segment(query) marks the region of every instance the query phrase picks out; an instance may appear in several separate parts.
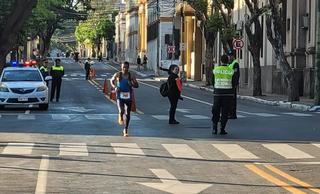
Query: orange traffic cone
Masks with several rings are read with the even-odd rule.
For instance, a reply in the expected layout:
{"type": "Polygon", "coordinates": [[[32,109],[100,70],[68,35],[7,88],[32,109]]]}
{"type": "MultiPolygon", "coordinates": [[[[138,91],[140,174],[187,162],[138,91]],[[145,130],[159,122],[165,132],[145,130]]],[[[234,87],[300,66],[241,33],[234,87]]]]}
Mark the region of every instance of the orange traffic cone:
{"type": "Polygon", "coordinates": [[[95,69],[93,67],[92,73],[92,77],[95,77],[96,76],[95,71],[95,69]]]}
{"type": "Polygon", "coordinates": [[[92,70],[89,70],[89,80],[92,80],[92,70]]]}
{"type": "Polygon", "coordinates": [[[110,94],[110,99],[116,100],[116,92],[112,86],[112,88],[110,94]]]}
{"type": "Polygon", "coordinates": [[[103,91],[104,94],[108,94],[109,92],[108,85],[108,81],[109,80],[105,79],[103,91]]]}
{"type": "Polygon", "coordinates": [[[132,89],[132,106],[131,111],[136,111],[136,106],[134,94],[134,92],[132,89]]]}

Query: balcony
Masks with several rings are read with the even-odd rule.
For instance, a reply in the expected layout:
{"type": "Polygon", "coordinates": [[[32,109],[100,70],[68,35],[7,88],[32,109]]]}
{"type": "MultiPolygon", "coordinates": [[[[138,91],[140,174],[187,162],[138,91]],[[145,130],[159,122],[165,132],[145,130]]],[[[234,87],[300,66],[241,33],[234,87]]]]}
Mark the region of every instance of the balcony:
{"type": "Polygon", "coordinates": [[[138,0],[127,0],[126,3],[126,12],[130,12],[136,9],[138,9],[137,4],[138,4],[138,0]]]}

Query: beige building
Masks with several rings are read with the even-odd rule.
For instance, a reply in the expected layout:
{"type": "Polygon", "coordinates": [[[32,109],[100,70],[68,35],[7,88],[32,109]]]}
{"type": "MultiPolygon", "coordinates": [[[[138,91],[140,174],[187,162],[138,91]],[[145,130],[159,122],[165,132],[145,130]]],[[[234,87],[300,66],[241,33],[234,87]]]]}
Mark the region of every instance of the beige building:
{"type": "MultiPolygon", "coordinates": [[[[315,41],[316,27],[316,11],[317,6],[315,0],[284,0],[282,6],[284,26],[283,27],[283,39],[284,49],[289,63],[293,69],[299,85],[299,91],[301,96],[313,97],[314,79],[315,49],[316,39],[315,41]]],[[[263,47],[261,51],[261,59],[260,57],[262,76],[262,88],[263,92],[282,94],[287,94],[287,84],[285,79],[283,76],[274,54],[272,47],[267,38],[266,29],[266,16],[261,16],[260,19],[262,21],[263,35],[263,47]]],[[[252,89],[253,71],[252,57],[248,49],[248,44],[249,42],[244,28],[244,24],[246,21],[246,14],[250,14],[244,0],[235,0],[235,5],[233,15],[233,22],[239,33],[243,35],[244,47],[238,53],[237,59],[241,68],[241,77],[240,86],[244,88],[248,88],[252,89]]],[[[224,52],[218,37],[215,48],[215,59],[218,59],[224,52]]],[[[260,0],[260,6],[266,5],[269,0],[260,0]]],[[[218,60],[216,60],[216,64],[215,66],[219,64],[218,60]]]]}
{"type": "Polygon", "coordinates": [[[116,56],[118,61],[124,61],[125,59],[125,47],[126,29],[126,15],[124,14],[125,10],[124,9],[120,9],[119,13],[115,18],[115,42],[117,47],[116,52],[116,56]]]}

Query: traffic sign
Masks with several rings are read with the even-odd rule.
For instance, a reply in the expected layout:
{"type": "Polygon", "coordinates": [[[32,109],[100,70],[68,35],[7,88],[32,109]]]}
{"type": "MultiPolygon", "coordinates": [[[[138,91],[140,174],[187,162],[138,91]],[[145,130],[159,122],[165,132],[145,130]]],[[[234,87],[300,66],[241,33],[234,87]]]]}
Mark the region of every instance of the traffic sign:
{"type": "Polygon", "coordinates": [[[240,50],[242,49],[244,45],[244,41],[241,39],[236,39],[233,41],[233,45],[235,49],[240,50]]]}
{"type": "Polygon", "coordinates": [[[137,51],[141,50],[140,49],[139,46],[136,46],[135,49],[137,51]]]}
{"type": "Polygon", "coordinates": [[[187,46],[187,43],[180,43],[180,49],[181,51],[185,51],[187,46]]]}
{"type": "Polygon", "coordinates": [[[175,47],[173,46],[168,46],[168,53],[175,53],[175,47]]]}

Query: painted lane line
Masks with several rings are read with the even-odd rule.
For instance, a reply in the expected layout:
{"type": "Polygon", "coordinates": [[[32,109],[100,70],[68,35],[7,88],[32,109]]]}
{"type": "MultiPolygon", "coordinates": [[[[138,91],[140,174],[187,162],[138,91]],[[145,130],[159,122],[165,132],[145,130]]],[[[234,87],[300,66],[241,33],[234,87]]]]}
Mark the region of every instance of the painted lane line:
{"type": "Polygon", "coordinates": [[[262,144],[263,146],[276,153],[286,158],[287,159],[301,159],[310,158],[314,158],[314,157],[302,151],[287,144],[278,144],[274,143],[276,144],[262,144]]]}
{"type": "Polygon", "coordinates": [[[110,143],[114,150],[117,154],[117,156],[134,157],[145,157],[145,155],[144,153],[136,143],[110,143]]]}
{"type": "Polygon", "coordinates": [[[34,143],[8,143],[6,147],[4,149],[2,153],[2,154],[17,155],[28,155],[32,153],[32,150],[34,146],[34,143]]]}
{"type": "Polygon", "coordinates": [[[173,157],[178,158],[183,158],[200,159],[204,159],[200,155],[186,144],[162,144],[162,145],[173,157]]]}
{"type": "Polygon", "coordinates": [[[292,112],[290,113],[281,113],[283,114],[295,116],[301,117],[305,116],[303,117],[308,116],[314,116],[310,114],[300,113],[292,112]]]}
{"type": "Polygon", "coordinates": [[[60,143],[60,151],[59,155],[77,156],[87,156],[89,155],[88,152],[86,143],[60,143]]]}
{"type": "MultiPolygon", "coordinates": [[[[25,113],[26,114],[30,114],[30,110],[26,110],[25,113]]],[[[32,105],[27,106],[30,108],[31,108],[34,106],[32,105]]]]}
{"type": "Polygon", "coordinates": [[[306,194],[306,193],[284,182],[280,180],[265,172],[257,167],[253,165],[244,165],[248,168],[255,173],[269,181],[281,187],[294,194],[306,194]]]}
{"type": "Polygon", "coordinates": [[[25,115],[18,115],[18,119],[21,120],[34,120],[35,118],[35,116],[33,115],[23,114],[25,115]]]}
{"type": "Polygon", "coordinates": [[[101,120],[106,119],[101,115],[85,115],[86,118],[90,120],[101,120]]]}
{"type": "Polygon", "coordinates": [[[67,115],[63,114],[56,114],[54,115],[55,114],[51,115],[53,120],[68,120],[71,118],[67,115]]]}
{"type": "Polygon", "coordinates": [[[205,120],[210,119],[209,117],[201,115],[183,115],[186,117],[196,120],[200,120],[207,119],[205,120]]]}
{"type": "Polygon", "coordinates": [[[236,144],[212,144],[214,147],[223,153],[227,156],[232,159],[258,159],[260,158],[248,151],[236,144]]]}
{"type": "Polygon", "coordinates": [[[281,176],[289,180],[306,188],[319,194],[320,194],[320,189],[318,189],[311,185],[296,178],[276,168],[271,165],[264,165],[265,167],[281,176]]]}
{"type": "Polygon", "coordinates": [[[168,120],[169,118],[169,116],[167,115],[150,115],[156,119],[161,120],[168,120]]]}
{"type": "Polygon", "coordinates": [[[320,148],[320,144],[311,144],[315,146],[316,146],[320,148]]]}
{"type": "Polygon", "coordinates": [[[49,155],[42,155],[42,157],[39,170],[38,177],[37,181],[35,194],[44,194],[46,193],[47,181],[47,177],[49,166],[49,155]]]}

